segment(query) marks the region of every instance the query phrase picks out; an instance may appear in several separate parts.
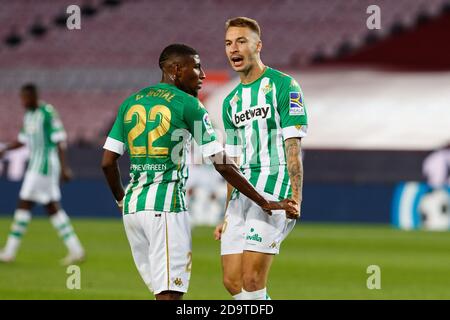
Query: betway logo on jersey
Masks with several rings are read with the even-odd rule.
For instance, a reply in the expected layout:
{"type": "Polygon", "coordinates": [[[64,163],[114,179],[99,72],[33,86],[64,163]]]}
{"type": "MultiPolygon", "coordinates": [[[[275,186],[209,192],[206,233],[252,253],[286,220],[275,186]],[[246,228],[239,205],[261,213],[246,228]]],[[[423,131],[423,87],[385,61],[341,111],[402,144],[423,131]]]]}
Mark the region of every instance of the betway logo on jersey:
{"type": "Polygon", "coordinates": [[[258,106],[250,107],[249,109],[239,112],[235,114],[233,119],[236,126],[242,126],[248,123],[258,119],[267,119],[271,117],[271,109],[269,104],[267,104],[263,106],[258,106]]]}

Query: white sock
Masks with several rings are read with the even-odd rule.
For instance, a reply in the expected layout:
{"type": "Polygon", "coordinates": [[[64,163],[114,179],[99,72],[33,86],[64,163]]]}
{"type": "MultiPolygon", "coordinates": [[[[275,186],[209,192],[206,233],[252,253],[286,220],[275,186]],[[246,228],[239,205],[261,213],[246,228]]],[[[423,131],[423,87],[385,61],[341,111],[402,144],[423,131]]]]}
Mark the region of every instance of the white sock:
{"type": "Polygon", "coordinates": [[[63,240],[65,244],[68,249],[70,254],[79,255],[84,255],[84,250],[70,222],[69,218],[63,209],[60,209],[58,212],[50,217],[51,222],[55,229],[57,230],[58,234],[63,240]]]}
{"type": "Polygon", "coordinates": [[[14,221],[11,226],[11,230],[8,237],[6,245],[4,249],[4,255],[15,257],[16,254],[21,242],[22,237],[26,232],[28,225],[31,219],[31,214],[29,210],[20,209],[16,209],[14,216],[14,221]]]}
{"type": "Polygon", "coordinates": [[[241,293],[242,295],[242,300],[266,300],[266,288],[261,289],[256,291],[249,292],[243,289],[241,293]]]}
{"type": "Polygon", "coordinates": [[[234,300],[243,300],[242,297],[242,292],[239,293],[232,296],[234,300]]]}

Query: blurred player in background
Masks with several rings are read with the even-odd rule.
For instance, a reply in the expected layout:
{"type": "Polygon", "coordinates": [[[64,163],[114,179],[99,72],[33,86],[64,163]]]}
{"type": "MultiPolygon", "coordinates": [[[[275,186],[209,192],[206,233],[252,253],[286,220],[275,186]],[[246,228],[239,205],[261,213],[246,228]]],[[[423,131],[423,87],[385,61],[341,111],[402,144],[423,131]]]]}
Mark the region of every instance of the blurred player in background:
{"type": "Polygon", "coordinates": [[[31,219],[31,211],[35,203],[44,205],[49,215],[52,224],[64,242],[69,252],[67,256],[61,261],[64,266],[80,262],[84,259],[85,253],[66,213],[59,204],[61,196],[59,185],[60,175],[65,182],[71,178],[71,171],[65,160],[66,134],[61,121],[56,111],[52,105],[39,101],[37,87],[31,83],[21,87],[21,99],[26,111],[22,128],[16,141],[6,145],[0,152],[0,158],[5,151],[15,149],[27,144],[30,154],[30,159],[19,196],[19,203],[14,215],[14,220],[6,245],[0,255],[0,262],[12,262],[15,258],[23,236],[26,231],[31,219]]]}
{"type": "Polygon", "coordinates": [[[226,152],[238,163],[242,160],[241,171],[256,189],[271,200],[294,199],[298,204],[296,214],[280,211],[269,216],[229,185],[227,197],[228,205],[223,223],[215,229],[215,239],[221,239],[221,249],[224,285],[235,299],[254,300],[270,299],[267,294],[266,285],[269,272],[274,255],[279,253],[280,244],[292,229],[300,213],[302,198],[303,171],[301,155],[301,139],[307,135],[307,115],[300,86],[292,77],[264,65],[259,57],[262,46],[259,25],[255,20],[243,17],[228,20],[226,24],[225,47],[228,59],[233,69],[239,74],[241,82],[225,99],[223,105],[223,120],[226,133],[226,152]]]}
{"type": "Polygon", "coordinates": [[[109,185],[116,200],[123,213],[125,229],[136,266],[146,284],[155,295],[156,299],[179,300],[188,289],[192,260],[189,215],[186,209],[185,185],[188,175],[186,161],[192,135],[198,144],[204,157],[209,157],[219,173],[233,185],[267,211],[281,209],[297,210],[291,201],[277,202],[267,201],[247,182],[235,164],[224,154],[222,146],[217,140],[206,110],[196,97],[205,77],[198,54],[193,48],[180,44],[174,44],[165,48],[160,55],[159,64],[162,71],[162,78],[160,83],[143,89],[127,98],[120,107],[117,118],[106,141],[102,167],[109,185]],[[130,175],[132,179],[125,191],[122,185],[117,160],[127,149],[131,159],[130,175]]]}

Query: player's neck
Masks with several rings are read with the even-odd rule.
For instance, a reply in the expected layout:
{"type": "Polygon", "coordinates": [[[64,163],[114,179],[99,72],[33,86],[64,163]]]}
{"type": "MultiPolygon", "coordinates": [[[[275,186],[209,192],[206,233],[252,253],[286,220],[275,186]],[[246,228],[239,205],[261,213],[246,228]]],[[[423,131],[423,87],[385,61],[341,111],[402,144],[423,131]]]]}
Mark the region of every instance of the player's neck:
{"type": "Polygon", "coordinates": [[[247,84],[251,83],[259,78],[265,71],[267,67],[261,62],[263,61],[258,61],[257,63],[247,70],[242,72],[239,72],[240,78],[242,84],[247,84]]]}
{"type": "Polygon", "coordinates": [[[163,74],[160,82],[161,83],[167,84],[175,86],[175,84],[174,80],[171,79],[167,74],[163,74]]]}

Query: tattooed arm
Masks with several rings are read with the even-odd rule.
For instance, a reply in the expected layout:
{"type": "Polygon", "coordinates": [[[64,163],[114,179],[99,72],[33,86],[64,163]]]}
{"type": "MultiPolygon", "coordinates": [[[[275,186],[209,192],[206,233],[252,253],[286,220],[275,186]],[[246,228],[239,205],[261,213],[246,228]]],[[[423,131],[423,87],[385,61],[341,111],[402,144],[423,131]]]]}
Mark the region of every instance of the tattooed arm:
{"type": "Polygon", "coordinates": [[[300,212],[302,199],[303,177],[303,169],[301,149],[301,138],[289,138],[285,140],[285,150],[287,159],[287,163],[288,173],[289,174],[292,192],[292,199],[298,203],[298,210],[296,214],[289,214],[286,212],[287,217],[295,219],[300,217],[300,212]]]}

